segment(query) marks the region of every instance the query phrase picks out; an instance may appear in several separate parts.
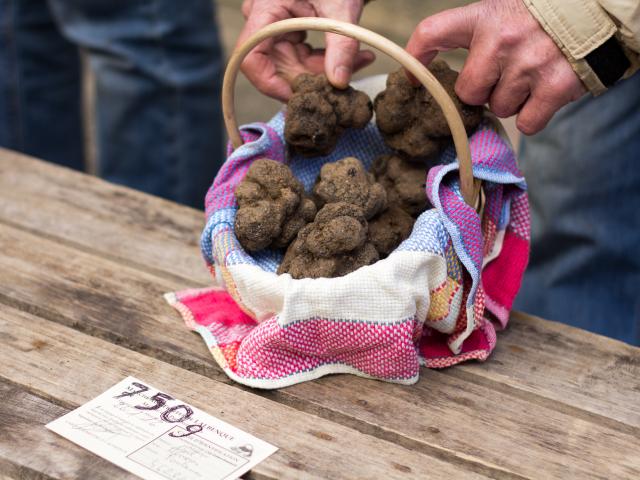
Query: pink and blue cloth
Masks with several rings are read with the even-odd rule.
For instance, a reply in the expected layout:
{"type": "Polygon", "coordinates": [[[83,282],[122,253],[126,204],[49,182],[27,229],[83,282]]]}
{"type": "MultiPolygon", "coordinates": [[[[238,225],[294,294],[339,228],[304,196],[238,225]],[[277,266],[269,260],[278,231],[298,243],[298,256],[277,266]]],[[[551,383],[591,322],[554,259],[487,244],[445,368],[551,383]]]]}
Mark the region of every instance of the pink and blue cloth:
{"type": "Polygon", "coordinates": [[[505,328],[528,261],[530,232],[526,186],[510,146],[488,118],[470,138],[474,177],[481,179],[486,200],[482,217],[461,199],[454,147],[443,152],[440,164],[425,172],[427,194],[434,207],[418,217],[412,233],[388,258],[336,279],[296,279],[275,273],[284,252],[269,249],[253,255],[243,249],[235,237],[233,227],[237,204],[233,193],[254,159],[267,158],[287,163],[309,191],[322,165],[347,156],[357,156],[368,168],[377,156],[389,152],[373,123],[364,129],[345,132],[332,156],[313,158],[289,157],[283,137],[284,118],[281,112],[267,124],[257,122],[241,129],[245,144],[231,153],[206,196],[206,224],[201,241],[202,252],[215,281],[212,287],[166,294],[167,300],[180,312],[188,327],[201,335],[220,367],[236,382],[259,388],[278,388],[335,373],[350,373],[366,377],[406,384],[417,382],[420,366],[444,368],[466,360],[485,360],[496,345],[496,329],[505,328]]]}

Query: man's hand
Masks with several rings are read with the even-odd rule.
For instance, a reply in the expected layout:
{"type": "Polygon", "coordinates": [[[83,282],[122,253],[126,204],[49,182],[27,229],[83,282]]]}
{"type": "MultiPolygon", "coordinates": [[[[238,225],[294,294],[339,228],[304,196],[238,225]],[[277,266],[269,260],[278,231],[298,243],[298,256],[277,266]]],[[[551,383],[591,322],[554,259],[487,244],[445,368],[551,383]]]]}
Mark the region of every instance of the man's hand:
{"type": "Polygon", "coordinates": [[[456,83],[456,93],[464,102],[474,105],[489,103],[490,109],[499,117],[507,117],[517,113],[517,128],[527,135],[534,134],[544,128],[555,112],[568,103],[581,97],[587,91],[560,50],[529,12],[521,0],[484,0],[465,7],[448,10],[427,18],[421,22],[409,40],[407,50],[426,65],[440,52],[460,47],[469,49],[469,55],[456,83]]]}
{"type": "MultiPolygon", "coordinates": [[[[257,88],[264,93],[285,102],[291,94],[290,81],[302,72],[320,73],[325,71],[330,82],[336,87],[346,88],[353,72],[371,63],[375,57],[371,51],[359,51],[359,45],[356,40],[336,34],[326,34],[326,49],[313,49],[305,42],[306,32],[294,32],[278,38],[265,40],[248,55],[242,65],[242,71],[257,88]]],[[[242,7],[246,22],[238,40],[239,45],[260,28],[277,21],[289,18],[302,17],[325,17],[355,23],[359,20],[363,6],[363,0],[245,0],[242,7]]]]}

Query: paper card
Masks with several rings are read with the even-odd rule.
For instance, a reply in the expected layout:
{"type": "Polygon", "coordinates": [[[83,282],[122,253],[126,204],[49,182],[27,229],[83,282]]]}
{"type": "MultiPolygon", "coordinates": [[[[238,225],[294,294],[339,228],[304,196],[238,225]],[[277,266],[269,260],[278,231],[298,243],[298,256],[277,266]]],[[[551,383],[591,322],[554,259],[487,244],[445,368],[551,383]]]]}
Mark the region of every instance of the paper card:
{"type": "Polygon", "coordinates": [[[190,480],[194,479],[225,480],[237,478],[274,453],[277,448],[192,406],[174,398],[133,377],[128,377],[96,398],[45,426],[51,430],[92,452],[146,480],[190,480]]]}

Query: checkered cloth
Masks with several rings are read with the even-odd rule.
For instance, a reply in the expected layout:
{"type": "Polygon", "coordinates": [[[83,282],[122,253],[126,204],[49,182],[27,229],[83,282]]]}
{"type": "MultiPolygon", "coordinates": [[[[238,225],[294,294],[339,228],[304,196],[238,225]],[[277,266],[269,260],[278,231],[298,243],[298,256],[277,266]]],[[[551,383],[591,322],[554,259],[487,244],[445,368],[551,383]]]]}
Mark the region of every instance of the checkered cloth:
{"type": "Polygon", "coordinates": [[[315,158],[289,158],[283,137],[284,118],[281,112],[268,123],[254,123],[241,129],[246,144],[230,153],[206,197],[207,223],[201,239],[202,252],[214,278],[214,287],[167,294],[166,299],[181,313],[188,327],[199,333],[226,374],[239,383],[260,388],[278,388],[333,373],[347,373],[405,384],[417,382],[420,364],[435,368],[447,367],[468,359],[486,360],[496,344],[496,329],[505,327],[528,260],[530,228],[526,187],[510,147],[487,119],[470,139],[474,176],[483,180],[486,203],[482,220],[461,198],[455,152],[452,146],[442,154],[441,163],[427,172],[426,191],[434,207],[418,217],[411,235],[387,258],[337,279],[293,279],[287,274],[275,274],[284,252],[267,250],[252,254],[244,250],[234,235],[234,220],[238,206],[233,193],[254,160],[264,157],[287,163],[309,192],[323,164],[348,156],[357,156],[368,168],[377,156],[389,152],[373,123],[364,129],[345,132],[332,156],[315,158]]]}

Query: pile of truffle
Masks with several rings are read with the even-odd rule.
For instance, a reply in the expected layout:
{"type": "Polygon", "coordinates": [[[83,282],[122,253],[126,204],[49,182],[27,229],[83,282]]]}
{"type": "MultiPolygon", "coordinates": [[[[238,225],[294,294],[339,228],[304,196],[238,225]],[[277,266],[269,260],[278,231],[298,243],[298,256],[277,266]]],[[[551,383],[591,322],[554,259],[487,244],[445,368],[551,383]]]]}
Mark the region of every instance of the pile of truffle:
{"type": "MultiPolygon", "coordinates": [[[[438,154],[451,142],[451,133],[445,117],[435,99],[422,85],[413,86],[402,69],[388,75],[385,91],[377,95],[374,105],[376,116],[376,124],[387,145],[401,153],[407,159],[418,162],[424,162],[438,154]]],[[[454,92],[458,73],[450,68],[447,63],[441,60],[435,60],[427,67],[445,89],[452,99],[460,114],[467,133],[469,134],[481,123],[483,107],[464,104],[454,92]]]]}
{"type": "MultiPolygon", "coordinates": [[[[327,155],[333,150],[341,134],[348,128],[364,128],[370,121],[374,110],[376,115],[376,124],[387,145],[404,158],[415,163],[427,164],[451,143],[451,133],[445,117],[433,96],[421,85],[412,85],[404,70],[400,69],[388,76],[385,90],[378,94],[372,106],[367,95],[350,87],[340,90],[332,87],[324,75],[303,74],[297,77],[292,86],[293,94],[288,103],[285,130],[285,140],[295,152],[308,156],[327,155]]],[[[483,107],[464,104],[454,92],[458,73],[450,68],[446,62],[436,59],[427,67],[451,97],[460,114],[468,134],[478,126],[482,118],[483,107]]]]}
{"type": "MultiPolygon", "coordinates": [[[[349,157],[323,165],[310,196],[285,164],[267,159],[254,161],[235,193],[239,208],[235,219],[235,234],[242,246],[250,252],[270,248],[287,249],[277,273],[288,273],[294,278],[339,277],[386,257],[410,234],[416,217],[431,206],[425,192],[426,165],[451,141],[450,131],[444,116],[432,96],[421,86],[413,86],[403,71],[399,70],[388,77],[386,89],[377,96],[373,105],[367,95],[350,87],[341,91],[332,87],[324,76],[300,75],[292,84],[293,94],[288,104],[285,126],[285,140],[295,152],[309,156],[327,155],[332,152],[343,132],[350,128],[363,128],[369,123],[375,109],[377,125],[385,141],[396,153],[377,158],[368,172],[356,157],[349,157]]],[[[428,67],[452,97],[460,112],[468,132],[476,128],[482,118],[482,108],[463,104],[454,93],[454,85],[458,74],[441,61],[435,61],[428,67]]]]}
{"type": "Polygon", "coordinates": [[[247,251],[256,251],[268,248],[286,248],[286,253],[277,273],[288,273],[294,278],[338,277],[375,262],[391,253],[410,234],[416,217],[429,206],[424,187],[425,171],[413,166],[396,156],[386,155],[378,158],[369,173],[357,158],[350,157],[324,165],[310,195],[306,194],[302,185],[286,165],[269,159],[259,159],[252,164],[245,178],[235,190],[239,208],[236,215],[235,232],[240,243],[247,251]]]}
{"type": "Polygon", "coordinates": [[[324,75],[300,74],[292,83],[292,95],[287,105],[287,111],[284,135],[287,142],[297,153],[308,156],[328,155],[334,150],[339,138],[346,129],[353,128],[363,129],[372,118],[373,110],[371,101],[365,93],[356,90],[351,87],[341,90],[332,86],[324,75]]]}

